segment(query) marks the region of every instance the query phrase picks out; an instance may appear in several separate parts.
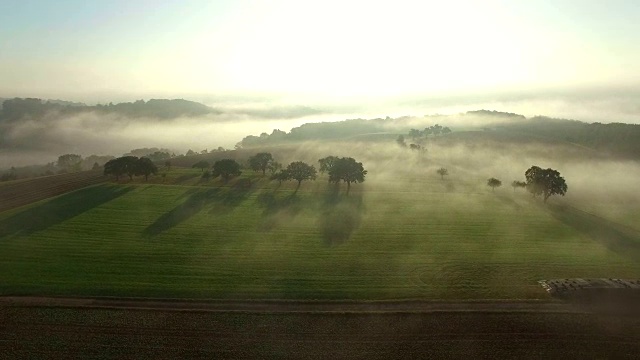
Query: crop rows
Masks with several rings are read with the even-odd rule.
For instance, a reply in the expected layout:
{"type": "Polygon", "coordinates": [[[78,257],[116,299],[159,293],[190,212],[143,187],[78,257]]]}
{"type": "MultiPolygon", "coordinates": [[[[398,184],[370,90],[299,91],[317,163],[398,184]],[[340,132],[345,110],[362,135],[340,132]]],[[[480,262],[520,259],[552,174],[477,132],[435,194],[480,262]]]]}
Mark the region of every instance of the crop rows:
{"type": "Polygon", "coordinates": [[[92,185],[101,183],[107,181],[108,177],[104,176],[101,172],[93,171],[85,171],[77,173],[72,173],[48,176],[3,184],[0,187],[0,212],[28,204],[92,185]]]}

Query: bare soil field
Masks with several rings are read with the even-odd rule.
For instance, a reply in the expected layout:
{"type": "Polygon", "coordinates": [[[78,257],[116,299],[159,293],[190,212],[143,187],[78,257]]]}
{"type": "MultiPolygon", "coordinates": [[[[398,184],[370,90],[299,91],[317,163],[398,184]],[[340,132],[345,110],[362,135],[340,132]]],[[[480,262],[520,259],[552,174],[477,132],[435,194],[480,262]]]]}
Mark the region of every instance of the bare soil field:
{"type": "Polygon", "coordinates": [[[0,184],[0,212],[11,209],[79,189],[107,181],[109,177],[103,175],[101,171],[83,171],[83,172],[55,175],[0,184]]]}
{"type": "Polygon", "coordinates": [[[640,350],[640,317],[633,315],[603,313],[561,302],[514,301],[510,302],[430,302],[412,301],[390,302],[197,301],[88,298],[36,298],[4,297],[0,302],[0,359],[36,358],[41,359],[97,359],[120,358],[143,359],[205,358],[212,359],[299,358],[311,359],[466,358],[582,358],[636,358],[640,350]]]}

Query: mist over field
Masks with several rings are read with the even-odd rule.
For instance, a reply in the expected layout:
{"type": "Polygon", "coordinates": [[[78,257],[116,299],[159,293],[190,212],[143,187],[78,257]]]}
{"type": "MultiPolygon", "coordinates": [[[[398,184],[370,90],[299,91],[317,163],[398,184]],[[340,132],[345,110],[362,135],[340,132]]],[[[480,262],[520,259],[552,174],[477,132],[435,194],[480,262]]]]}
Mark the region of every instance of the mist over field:
{"type": "Polygon", "coordinates": [[[379,101],[356,99],[351,103],[306,98],[292,99],[273,97],[251,97],[239,98],[221,97],[204,99],[217,112],[205,115],[162,119],[152,117],[131,117],[126,115],[89,112],[67,115],[49,113],[37,118],[26,117],[4,126],[0,146],[0,168],[48,163],[65,153],[76,153],[86,156],[93,154],[121,155],[135,148],[154,147],[169,149],[178,154],[191,150],[196,151],[221,147],[231,149],[245,136],[272,132],[275,128],[286,132],[305,123],[342,121],[349,119],[363,119],[408,117],[401,123],[396,122],[385,130],[391,133],[401,133],[410,127],[416,127],[439,122],[456,130],[476,129],[501,123],[505,119],[486,117],[456,116],[467,111],[483,109],[515,113],[529,117],[540,115],[590,122],[610,123],[615,122],[640,123],[640,108],[635,99],[636,92],[619,90],[604,94],[595,92],[564,94],[555,97],[542,95],[462,97],[414,97],[381,99],[379,101]],[[307,101],[301,105],[291,101],[307,101]]]}

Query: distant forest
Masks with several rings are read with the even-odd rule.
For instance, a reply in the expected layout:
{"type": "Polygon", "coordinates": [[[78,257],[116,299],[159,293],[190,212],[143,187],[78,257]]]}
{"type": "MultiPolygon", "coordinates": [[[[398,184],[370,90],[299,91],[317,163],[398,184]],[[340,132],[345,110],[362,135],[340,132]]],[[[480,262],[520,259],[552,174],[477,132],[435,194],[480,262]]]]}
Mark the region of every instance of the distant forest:
{"type": "Polygon", "coordinates": [[[220,113],[217,110],[196,102],[180,99],[151,99],[147,101],[141,100],[115,104],[111,103],[104,105],[88,105],[58,100],[44,100],[36,98],[15,98],[13,99],[5,99],[2,103],[2,108],[0,112],[0,123],[15,122],[25,118],[40,119],[46,114],[56,114],[60,116],[72,115],[84,112],[95,112],[103,114],[116,114],[129,117],[146,117],[162,119],[170,119],[185,116],[189,117],[206,115],[212,113],[220,113]]]}
{"type": "Polygon", "coordinates": [[[519,132],[545,139],[571,143],[586,147],[620,158],[640,160],[640,125],[635,124],[613,123],[606,124],[598,123],[586,123],[574,120],[560,119],[539,116],[517,122],[515,122],[499,126],[506,130],[519,132]]]}
{"type": "MultiPolygon", "coordinates": [[[[596,123],[586,123],[574,120],[560,119],[538,116],[528,119],[522,115],[511,113],[483,110],[468,112],[462,115],[440,116],[434,117],[434,121],[438,121],[443,125],[447,125],[447,118],[458,116],[478,116],[493,120],[505,120],[489,127],[479,126],[484,130],[503,130],[549,141],[573,144],[586,147],[618,158],[633,159],[640,159],[640,125],[634,124],[612,123],[608,124],[596,123]]],[[[354,119],[335,122],[309,123],[293,128],[289,133],[276,129],[271,134],[263,133],[259,136],[251,135],[247,136],[238,143],[237,148],[250,148],[289,142],[312,140],[344,139],[363,135],[388,134],[392,127],[399,128],[408,117],[394,119],[387,117],[367,120],[363,119],[354,119]]],[[[426,116],[424,120],[430,120],[431,116],[426,116]]]]}

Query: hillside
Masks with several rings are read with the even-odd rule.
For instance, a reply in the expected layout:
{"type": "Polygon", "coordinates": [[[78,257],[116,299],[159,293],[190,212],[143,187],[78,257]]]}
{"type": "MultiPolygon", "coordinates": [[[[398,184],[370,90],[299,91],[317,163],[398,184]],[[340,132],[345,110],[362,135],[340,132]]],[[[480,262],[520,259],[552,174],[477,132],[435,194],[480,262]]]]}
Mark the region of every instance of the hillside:
{"type": "Polygon", "coordinates": [[[44,101],[36,98],[15,98],[4,101],[0,115],[0,123],[11,123],[26,119],[41,120],[47,115],[53,118],[72,115],[87,112],[96,112],[100,114],[112,114],[134,118],[139,117],[148,117],[162,119],[170,119],[182,116],[188,117],[199,116],[219,112],[207,106],[196,102],[180,99],[151,99],[147,101],[139,100],[132,102],[113,104],[89,106],[84,104],[57,100],[44,101]]]}
{"type": "MultiPolygon", "coordinates": [[[[545,144],[572,144],[601,156],[615,157],[625,159],[640,159],[640,125],[616,123],[608,124],[594,123],[590,124],[574,120],[558,119],[539,116],[528,119],[522,115],[495,111],[479,110],[455,115],[438,115],[434,116],[364,119],[352,119],[341,121],[304,124],[287,132],[275,130],[270,134],[264,133],[260,136],[250,135],[242,139],[237,145],[246,148],[251,148],[304,141],[317,141],[356,138],[360,140],[370,138],[375,140],[392,139],[399,134],[404,134],[409,142],[412,138],[409,132],[438,124],[451,127],[455,133],[464,130],[468,136],[464,136],[466,142],[473,141],[475,136],[480,143],[490,138],[495,142],[503,141],[509,144],[520,141],[545,144]]],[[[438,142],[442,136],[432,135],[413,140],[423,143],[438,142]]],[[[448,136],[452,139],[460,136],[448,136]]]]}
{"type": "Polygon", "coordinates": [[[596,123],[590,124],[578,121],[537,116],[518,123],[511,123],[499,126],[499,128],[552,140],[577,144],[617,157],[632,159],[640,159],[640,125],[634,124],[612,123],[608,124],[596,123]]]}

